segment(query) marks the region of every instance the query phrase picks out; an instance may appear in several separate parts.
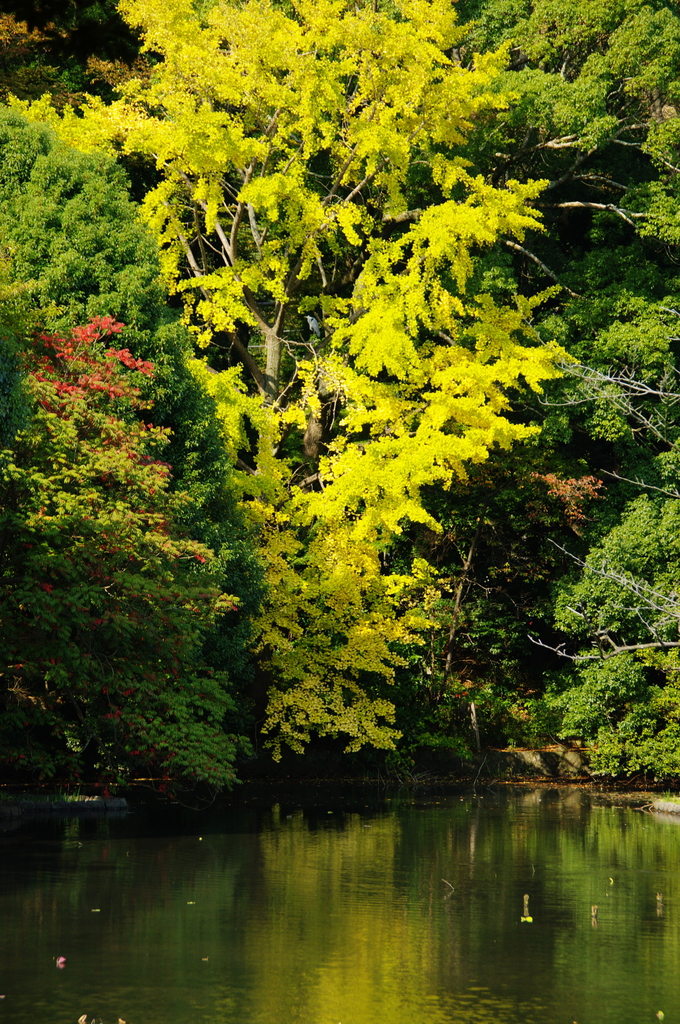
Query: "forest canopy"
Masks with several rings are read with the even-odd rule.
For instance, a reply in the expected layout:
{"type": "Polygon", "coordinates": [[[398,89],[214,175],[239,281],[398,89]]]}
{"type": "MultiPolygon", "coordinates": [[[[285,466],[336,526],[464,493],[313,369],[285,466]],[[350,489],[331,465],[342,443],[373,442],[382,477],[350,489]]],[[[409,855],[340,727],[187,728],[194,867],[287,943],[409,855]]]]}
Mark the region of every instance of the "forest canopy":
{"type": "MultiPolygon", "coordinates": [[[[179,675],[195,681],[206,665],[219,681],[230,769],[248,734],[279,757],[286,746],[301,753],[315,737],[341,737],[348,752],[376,747],[398,773],[443,750],[469,759],[477,746],[565,741],[588,747],[593,771],[675,773],[680,763],[675,676],[678,650],[675,543],[678,278],[676,274],[680,20],[671,5],[623,1],[598,7],[543,0],[347,4],[122,0],[116,11],[128,27],[119,53],[82,57],[82,88],[26,99],[30,60],[2,118],[6,304],[21,300],[23,321],[9,304],[3,419],[9,466],[40,420],[27,385],[35,336],[84,328],[94,315],[123,322],[129,357],[155,365],[140,392],[167,435],[168,493],[190,496],[174,515],[185,541],[205,545],[205,582],[236,609],[232,624],[208,618],[179,675]]],[[[84,748],[84,733],[67,741],[72,753],[84,748]]],[[[11,592],[11,558],[0,578],[11,592]]]]}

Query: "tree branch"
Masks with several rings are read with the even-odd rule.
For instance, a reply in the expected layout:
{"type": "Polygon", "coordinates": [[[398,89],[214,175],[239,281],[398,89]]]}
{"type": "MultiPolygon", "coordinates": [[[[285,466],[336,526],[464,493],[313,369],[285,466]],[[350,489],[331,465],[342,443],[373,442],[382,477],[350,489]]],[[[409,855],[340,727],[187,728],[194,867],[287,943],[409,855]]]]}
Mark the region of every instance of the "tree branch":
{"type": "Polygon", "coordinates": [[[471,569],[476,548],[481,535],[483,524],[483,515],[480,515],[477,520],[476,530],[470,545],[467,556],[464,562],[462,574],[457,587],[449,634],[444,672],[444,681],[450,676],[453,665],[453,646],[457,630],[464,591],[471,569]]]}
{"type": "Polygon", "coordinates": [[[345,163],[339,172],[329,191],[322,201],[322,206],[326,207],[336,193],[343,179],[345,174],[353,162],[358,147],[358,143],[356,143],[345,163]]]}
{"type": "Polygon", "coordinates": [[[535,255],[517,243],[507,239],[503,241],[506,246],[519,252],[539,266],[542,271],[551,279],[562,288],[570,295],[575,298],[580,298],[582,297],[560,282],[555,274],[535,255]]]}
{"type": "Polygon", "coordinates": [[[599,181],[605,184],[623,191],[627,191],[628,187],[609,178],[604,175],[594,174],[586,174],[584,175],[575,175],[573,180],[588,183],[592,181],[599,181]]]}
{"type": "Polygon", "coordinates": [[[619,474],[602,469],[600,472],[616,480],[634,485],[647,490],[652,490],[674,499],[680,499],[680,492],[676,489],[671,491],[654,485],[648,484],[640,480],[635,480],[624,477],[619,474]]]}
{"type": "Polygon", "coordinates": [[[645,606],[652,610],[680,621],[680,597],[673,592],[667,595],[659,591],[644,581],[639,581],[628,575],[609,569],[604,562],[602,568],[598,568],[590,563],[584,561],[563,547],[555,541],[550,540],[551,544],[585,570],[602,579],[607,580],[626,590],[642,601],[645,606]]]}
{"type": "Polygon", "coordinates": [[[639,425],[634,430],[647,430],[664,445],[672,446],[673,442],[664,432],[665,422],[657,417],[656,422],[653,414],[648,414],[634,404],[634,399],[659,399],[662,404],[662,410],[680,402],[680,393],[666,390],[662,387],[656,388],[644,382],[636,380],[631,374],[624,371],[619,374],[607,373],[579,364],[566,362],[559,365],[564,374],[580,379],[586,392],[586,398],[557,403],[541,399],[541,404],[549,406],[582,404],[587,401],[606,400],[624,416],[632,418],[639,425]]]}
{"type": "Polygon", "coordinates": [[[405,223],[418,221],[423,213],[423,209],[415,209],[413,210],[405,211],[399,214],[393,216],[384,214],[382,220],[383,224],[388,225],[396,225],[405,223]]]}
{"type": "Polygon", "coordinates": [[[562,657],[575,662],[582,661],[607,661],[623,653],[630,653],[642,650],[658,649],[671,649],[680,647],[680,641],[661,641],[642,644],[614,645],[611,651],[591,655],[581,654],[571,654],[566,651],[564,644],[554,646],[546,644],[540,639],[527,634],[528,639],[535,645],[548,650],[562,657]]]}
{"type": "MultiPolygon", "coordinates": [[[[581,154],[574,162],[567,172],[558,179],[551,181],[545,190],[548,191],[559,187],[572,179],[576,171],[592,156],[598,151],[599,146],[595,146],[586,152],[581,154]]],[[[545,144],[549,148],[566,148],[559,145],[552,146],[545,144]]]]}
{"type": "Polygon", "coordinates": [[[575,209],[580,208],[612,212],[616,214],[633,227],[636,227],[632,218],[639,219],[646,219],[648,215],[644,213],[637,213],[622,209],[613,204],[606,204],[578,201],[551,204],[534,202],[532,205],[537,208],[548,209],[575,209]]]}

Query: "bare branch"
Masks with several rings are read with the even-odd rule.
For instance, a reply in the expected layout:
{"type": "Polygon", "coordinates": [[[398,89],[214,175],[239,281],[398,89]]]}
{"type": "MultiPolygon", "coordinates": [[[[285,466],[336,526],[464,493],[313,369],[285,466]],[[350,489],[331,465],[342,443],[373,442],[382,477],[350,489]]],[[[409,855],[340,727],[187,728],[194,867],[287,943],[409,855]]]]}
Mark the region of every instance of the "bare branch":
{"type": "Polygon", "coordinates": [[[230,335],[231,343],[244,365],[248,370],[255,382],[261,395],[264,395],[266,391],[264,375],[246,347],[239,339],[235,332],[230,335]]]}
{"type": "Polygon", "coordinates": [[[415,209],[413,210],[405,211],[399,214],[393,216],[385,214],[382,219],[383,224],[390,225],[396,225],[404,223],[418,221],[423,213],[423,209],[415,209]]]}
{"type": "Polygon", "coordinates": [[[535,148],[537,149],[548,148],[558,149],[563,148],[574,148],[578,142],[579,136],[575,134],[570,135],[550,140],[546,142],[538,144],[535,148]]]}
{"type": "Polygon", "coordinates": [[[247,204],[247,209],[252,235],[256,245],[260,257],[262,253],[262,237],[260,234],[257,223],[254,209],[252,204],[247,204]]]}
{"type": "MultiPolygon", "coordinates": [[[[604,561],[600,569],[591,562],[584,561],[552,539],[550,543],[582,568],[596,576],[614,583],[619,587],[626,590],[640,600],[645,607],[669,617],[669,621],[680,620],[680,596],[673,592],[666,594],[656,589],[643,580],[637,580],[630,575],[610,569],[604,561]]],[[[586,618],[581,612],[574,612],[580,616],[586,618]]]]}
{"type": "Polygon", "coordinates": [[[637,213],[622,209],[613,204],[607,204],[578,201],[565,202],[553,204],[539,203],[536,202],[532,204],[538,208],[553,209],[590,209],[611,212],[616,214],[633,227],[635,227],[634,219],[646,219],[648,215],[644,213],[637,213]]]}
{"type": "Polygon", "coordinates": [[[240,470],[250,475],[257,475],[257,471],[253,468],[245,463],[240,457],[237,457],[236,462],[236,467],[240,470]]]}
{"type": "Polygon", "coordinates": [[[327,206],[336,193],[346,173],[353,161],[358,147],[358,142],[352,149],[345,163],[338,173],[335,180],[332,185],[330,190],[322,201],[322,206],[327,206]]]}
{"type": "Polygon", "coordinates": [[[318,266],[322,282],[322,287],[323,291],[328,291],[328,282],[321,257],[318,253],[316,259],[317,266],[318,266]]]}
{"type": "Polygon", "coordinates": [[[646,490],[652,490],[674,499],[680,499],[680,492],[676,489],[670,490],[646,483],[638,479],[634,480],[623,476],[619,474],[602,469],[600,472],[616,480],[634,485],[646,490]]]}
{"type": "MultiPolygon", "coordinates": [[[[594,146],[577,158],[567,172],[559,178],[550,182],[546,190],[547,191],[557,188],[569,181],[573,178],[576,171],[592,156],[598,151],[599,146],[594,146]]],[[[552,146],[548,144],[548,148],[571,148],[574,143],[569,143],[567,147],[559,144],[552,146]]]]}
{"type": "MultiPolygon", "coordinates": [[[[580,154],[566,173],[549,184],[546,191],[556,188],[573,179],[577,170],[592,156],[611,142],[620,142],[618,135],[635,127],[645,127],[634,125],[622,125],[614,137],[605,140],[600,144],[595,145],[585,152],[580,154]]],[[[556,149],[569,148],[577,148],[579,143],[579,136],[572,135],[563,137],[544,144],[536,148],[552,148],[556,149]]],[[[634,145],[639,148],[639,143],[620,143],[626,145],[634,145]]]]}
{"type": "Polygon", "coordinates": [[[555,274],[535,255],[517,243],[507,239],[503,241],[506,246],[519,252],[538,265],[543,272],[570,295],[575,298],[580,298],[581,296],[573,291],[565,285],[560,282],[555,274]]]}
{"type": "MultiPolygon", "coordinates": [[[[680,173],[680,169],[661,156],[657,152],[653,156],[649,154],[651,159],[657,160],[675,173],[680,173]]],[[[612,141],[619,145],[640,149],[642,149],[642,144],[630,142],[618,139],[613,139],[612,141]]]]}
{"type": "Polygon", "coordinates": [[[388,161],[385,159],[374,170],[364,177],[364,179],[344,198],[343,203],[348,204],[356,197],[366,185],[370,183],[373,179],[385,165],[388,161]]]}
{"type": "Polygon", "coordinates": [[[662,157],[657,153],[656,153],[651,157],[653,160],[657,160],[675,173],[680,173],[680,168],[674,165],[669,161],[662,157]]]}
{"type": "MultiPolygon", "coordinates": [[[[232,224],[228,246],[229,259],[233,267],[237,259],[237,248],[238,234],[243,214],[246,209],[246,205],[243,201],[239,201],[232,219],[232,224]]],[[[243,176],[243,186],[248,185],[251,180],[255,170],[255,163],[254,159],[246,169],[243,176]]]]}
{"type": "Polygon", "coordinates": [[[591,182],[596,181],[600,182],[623,191],[627,191],[628,187],[609,178],[604,175],[594,174],[587,174],[583,175],[575,175],[573,180],[584,182],[588,184],[591,182]]]}
{"type": "Polygon", "coordinates": [[[559,406],[578,405],[590,401],[607,401],[624,416],[630,418],[638,424],[634,431],[647,430],[664,445],[671,446],[674,442],[667,434],[666,413],[680,401],[680,393],[671,390],[664,386],[664,381],[673,378],[675,372],[666,372],[658,387],[636,379],[631,372],[624,370],[618,373],[600,371],[580,364],[565,362],[559,365],[564,375],[578,378],[582,382],[585,397],[572,399],[562,402],[555,402],[549,399],[538,399],[544,406],[559,406]],[[636,400],[657,400],[658,408],[649,413],[635,404],[636,400]]]}
{"type": "Polygon", "coordinates": [[[551,651],[559,656],[575,662],[592,661],[607,661],[623,653],[632,653],[643,650],[680,648],[680,641],[668,642],[664,641],[652,642],[644,644],[615,645],[611,651],[588,655],[584,654],[571,654],[566,651],[564,643],[556,646],[546,644],[538,638],[527,635],[530,642],[537,646],[551,651]]]}
{"type": "Polygon", "coordinates": [[[673,404],[680,400],[680,392],[674,392],[661,388],[656,388],[651,385],[639,380],[630,372],[625,370],[619,373],[606,373],[582,364],[567,362],[560,363],[560,369],[566,374],[577,377],[587,383],[606,384],[613,384],[636,397],[657,397],[669,401],[673,404]]]}

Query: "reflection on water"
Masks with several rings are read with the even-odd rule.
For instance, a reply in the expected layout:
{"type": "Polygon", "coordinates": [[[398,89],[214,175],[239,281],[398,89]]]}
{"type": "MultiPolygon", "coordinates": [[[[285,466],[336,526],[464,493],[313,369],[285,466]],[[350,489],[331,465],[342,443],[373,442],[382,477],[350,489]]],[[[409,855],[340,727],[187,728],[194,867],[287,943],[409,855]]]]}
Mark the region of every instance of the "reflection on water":
{"type": "Polygon", "coordinates": [[[28,823],[0,837],[0,1024],[74,1024],[82,1014],[113,1024],[121,1017],[130,1024],[535,1024],[652,1024],[661,1010],[667,1024],[680,1021],[680,829],[677,821],[662,821],[575,790],[544,789],[527,791],[483,790],[432,797],[406,796],[378,801],[368,791],[337,797],[286,798],[269,808],[223,807],[199,814],[151,807],[119,821],[28,823]]]}

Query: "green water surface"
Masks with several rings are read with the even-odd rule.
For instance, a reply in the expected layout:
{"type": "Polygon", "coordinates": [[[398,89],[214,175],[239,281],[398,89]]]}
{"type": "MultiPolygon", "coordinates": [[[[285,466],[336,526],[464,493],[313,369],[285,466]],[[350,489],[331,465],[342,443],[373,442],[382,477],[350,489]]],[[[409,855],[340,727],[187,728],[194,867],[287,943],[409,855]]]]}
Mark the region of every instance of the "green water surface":
{"type": "Polygon", "coordinates": [[[121,820],[28,822],[0,836],[0,1024],[74,1024],[81,1015],[111,1024],[287,1024],[655,1024],[661,1010],[666,1024],[680,1024],[680,819],[659,819],[597,795],[566,789],[478,790],[431,795],[400,794],[388,798],[370,789],[332,796],[317,789],[197,813],[169,808],[139,808],[121,820]],[[522,921],[525,893],[532,921],[522,921]]]}

